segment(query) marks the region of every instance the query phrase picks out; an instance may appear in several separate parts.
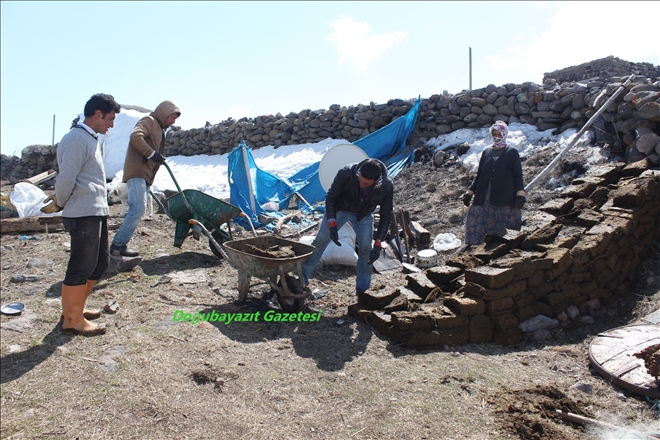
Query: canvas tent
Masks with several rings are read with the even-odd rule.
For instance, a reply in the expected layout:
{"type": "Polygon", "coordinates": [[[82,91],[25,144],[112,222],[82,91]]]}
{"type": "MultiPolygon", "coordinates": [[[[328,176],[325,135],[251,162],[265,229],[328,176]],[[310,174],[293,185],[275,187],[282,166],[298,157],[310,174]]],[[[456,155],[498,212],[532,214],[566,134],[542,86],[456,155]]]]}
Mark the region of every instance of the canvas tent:
{"type": "MultiPolygon", "coordinates": [[[[272,210],[276,204],[278,209],[286,209],[292,196],[297,193],[300,197],[299,208],[312,210],[310,206],[324,201],[326,193],[321,185],[318,174],[319,162],[313,164],[286,179],[261,170],[256,166],[249,147],[242,141],[230,154],[228,160],[228,177],[230,189],[230,202],[239,207],[249,216],[255,227],[264,225],[257,219],[260,214],[278,215],[277,211],[272,210]]],[[[383,161],[388,168],[388,172],[391,178],[395,177],[404,167],[412,163],[414,151],[406,145],[406,139],[414,129],[421,101],[418,97],[416,102],[408,112],[386,126],[352,143],[363,149],[368,156],[383,161]]],[[[240,223],[245,220],[238,218],[234,220],[240,223]]]]}

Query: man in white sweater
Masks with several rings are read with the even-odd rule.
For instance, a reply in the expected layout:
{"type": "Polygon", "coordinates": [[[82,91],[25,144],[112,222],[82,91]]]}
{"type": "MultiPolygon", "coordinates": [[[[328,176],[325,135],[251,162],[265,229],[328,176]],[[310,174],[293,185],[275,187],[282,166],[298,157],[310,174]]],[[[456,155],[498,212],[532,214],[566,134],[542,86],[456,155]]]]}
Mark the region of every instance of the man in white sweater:
{"type": "Polygon", "coordinates": [[[113,127],[116,114],[120,112],[120,107],[111,95],[103,94],[96,94],[89,99],[84,108],[84,120],[71,129],[62,139],[57,148],[57,161],[59,170],[55,186],[55,195],[50,197],[51,203],[41,210],[46,213],[62,211],[63,224],[71,239],[71,253],[61,291],[63,314],[62,333],[92,336],[106,333],[105,325],[97,325],[87,320],[100,317],[102,312],[85,310],[85,303],[95,283],[104,274],[109,262],[107,218],[110,212],[107,203],[106,180],[101,153],[97,139],[99,134],[106,134],[109,129],[113,127]]]}

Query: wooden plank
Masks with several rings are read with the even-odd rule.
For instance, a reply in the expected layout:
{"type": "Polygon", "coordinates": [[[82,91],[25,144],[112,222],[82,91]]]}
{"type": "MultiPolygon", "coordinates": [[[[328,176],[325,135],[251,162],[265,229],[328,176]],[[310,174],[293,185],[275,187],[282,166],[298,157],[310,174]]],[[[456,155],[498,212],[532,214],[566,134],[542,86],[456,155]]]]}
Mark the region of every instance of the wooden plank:
{"type": "Polygon", "coordinates": [[[56,171],[51,169],[45,172],[39,174],[30,178],[24,179],[23,182],[27,182],[32,184],[37,185],[53,178],[56,177],[57,173],[56,171]]]}
{"type": "Polygon", "coordinates": [[[416,241],[421,244],[426,244],[430,242],[430,232],[419,224],[419,223],[415,221],[410,221],[410,228],[415,235],[416,241]]]}
{"type": "Polygon", "coordinates": [[[616,328],[598,335],[591,343],[589,349],[589,356],[592,366],[606,378],[617,385],[636,393],[657,399],[660,395],[655,380],[648,372],[642,359],[636,357],[635,354],[652,345],[660,343],[660,325],[641,325],[637,324],[616,328]]]}
{"type": "Polygon", "coordinates": [[[46,217],[30,216],[32,217],[0,219],[0,234],[8,233],[31,232],[54,232],[63,229],[62,219],[61,216],[50,217],[46,217]]]}

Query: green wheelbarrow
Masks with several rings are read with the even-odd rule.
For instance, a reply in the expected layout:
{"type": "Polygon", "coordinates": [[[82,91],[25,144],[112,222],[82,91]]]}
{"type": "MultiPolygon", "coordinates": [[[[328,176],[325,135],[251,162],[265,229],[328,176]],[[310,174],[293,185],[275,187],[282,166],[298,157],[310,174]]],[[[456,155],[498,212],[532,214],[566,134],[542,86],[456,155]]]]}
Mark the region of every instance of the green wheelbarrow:
{"type": "Polygon", "coordinates": [[[244,214],[240,208],[199,191],[191,189],[181,190],[170,168],[167,163],[163,163],[170,175],[177,189],[178,193],[167,198],[165,207],[161,202],[150,190],[151,195],[162,208],[169,218],[176,222],[175,230],[174,247],[181,247],[186,237],[192,233],[193,237],[198,240],[203,232],[209,239],[209,245],[212,252],[220,258],[228,258],[221,246],[223,242],[232,240],[231,228],[230,224],[232,219],[238,216],[242,216],[247,219],[254,234],[256,233],[248,216],[244,214]],[[220,227],[226,224],[226,231],[220,227]]]}

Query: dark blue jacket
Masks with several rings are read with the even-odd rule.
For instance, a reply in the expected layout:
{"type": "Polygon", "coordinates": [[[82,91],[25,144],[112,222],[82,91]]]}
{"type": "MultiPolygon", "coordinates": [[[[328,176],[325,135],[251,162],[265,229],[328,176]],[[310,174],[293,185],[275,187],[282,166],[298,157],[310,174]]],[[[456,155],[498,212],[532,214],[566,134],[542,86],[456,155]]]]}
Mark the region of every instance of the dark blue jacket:
{"type": "Polygon", "coordinates": [[[469,189],[474,192],[474,205],[483,205],[489,184],[492,182],[489,203],[495,206],[515,206],[516,191],[524,190],[524,187],[521,161],[518,151],[514,148],[507,146],[496,161],[492,154],[493,151],[492,146],[486,148],[482,153],[480,160],[476,178],[469,189]]]}
{"type": "Polygon", "coordinates": [[[393,208],[393,184],[387,173],[387,169],[384,164],[380,162],[381,172],[381,177],[375,182],[374,187],[367,197],[362,198],[357,172],[364,161],[356,164],[348,165],[338,171],[326,196],[326,218],[336,218],[337,211],[345,211],[357,214],[358,221],[374,211],[376,206],[380,206],[378,227],[374,239],[383,240],[389,229],[393,208]]]}

